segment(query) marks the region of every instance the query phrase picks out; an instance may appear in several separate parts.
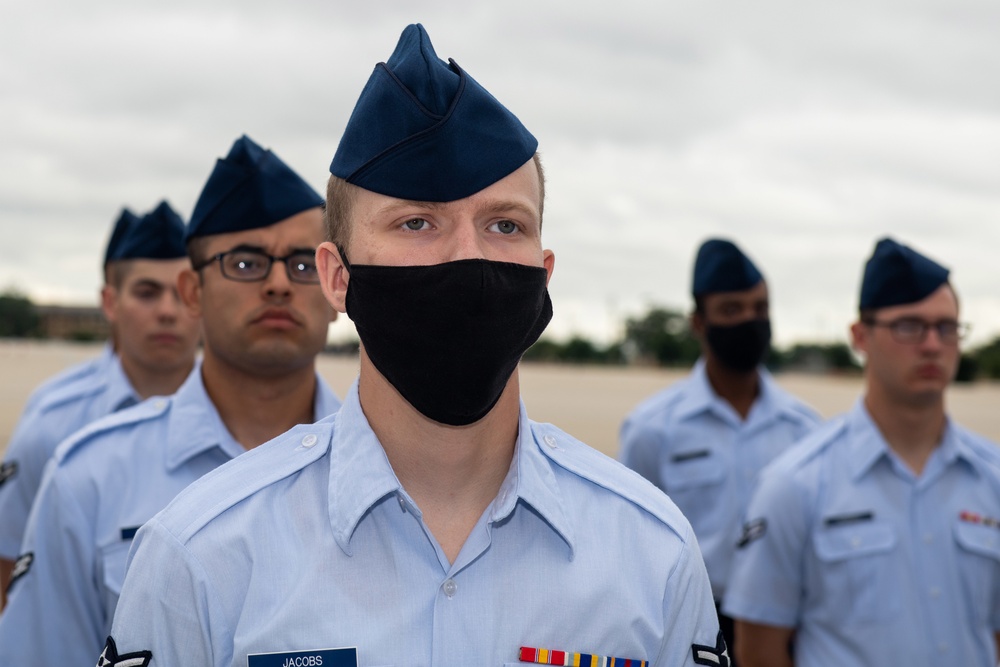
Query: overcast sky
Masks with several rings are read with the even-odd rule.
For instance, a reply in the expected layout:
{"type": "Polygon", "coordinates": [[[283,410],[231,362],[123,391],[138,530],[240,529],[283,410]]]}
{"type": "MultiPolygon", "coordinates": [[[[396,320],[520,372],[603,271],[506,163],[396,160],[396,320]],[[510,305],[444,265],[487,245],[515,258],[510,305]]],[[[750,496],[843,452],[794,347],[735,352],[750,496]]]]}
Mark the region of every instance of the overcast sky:
{"type": "MultiPolygon", "coordinates": [[[[423,22],[441,58],[453,58],[515,113],[538,138],[548,177],[544,244],[556,252],[556,272],[550,287],[556,313],[548,333],[557,338],[579,333],[605,341],[619,332],[621,319],[656,304],[688,310],[693,252],[709,236],[731,237],[753,258],[769,280],[776,340],[843,340],[856,306],[862,266],[877,239],[888,233],[949,266],[976,344],[1000,334],[1000,4],[993,0],[843,0],[837,3],[771,2],[551,2],[511,0],[486,4],[391,0],[367,3],[298,0],[129,2],[42,0],[26,3],[0,0],[0,289],[14,286],[42,303],[96,303],[100,260],[111,223],[123,204],[144,213],[165,197],[186,218],[215,160],[244,132],[276,153],[322,192],[341,131],[374,64],[389,57],[405,24],[423,22]]],[[[345,319],[334,328],[335,337],[351,333],[345,319]]]]}

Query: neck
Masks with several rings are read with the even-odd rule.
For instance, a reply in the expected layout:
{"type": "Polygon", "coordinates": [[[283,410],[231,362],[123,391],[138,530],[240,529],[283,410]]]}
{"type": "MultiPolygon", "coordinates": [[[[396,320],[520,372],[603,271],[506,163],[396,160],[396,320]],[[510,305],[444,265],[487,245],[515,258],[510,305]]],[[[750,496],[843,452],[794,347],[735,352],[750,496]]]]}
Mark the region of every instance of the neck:
{"type": "Polygon", "coordinates": [[[393,470],[403,486],[420,508],[426,525],[438,541],[450,561],[454,562],[473,527],[496,496],[510,467],[518,434],[519,410],[518,370],[512,375],[496,405],[482,420],[466,426],[449,426],[431,420],[415,410],[374,367],[362,348],[359,387],[359,396],[364,413],[385,451],[393,470]]]}
{"type": "Polygon", "coordinates": [[[243,447],[249,450],[280,435],[296,425],[314,422],[314,402],[317,389],[314,364],[280,375],[258,376],[226,364],[206,347],[201,372],[206,390],[228,431],[243,447]]]}
{"type": "Polygon", "coordinates": [[[123,371],[135,392],[142,400],[152,396],[166,396],[174,394],[190,373],[193,367],[193,359],[188,363],[166,370],[146,368],[131,358],[120,356],[123,371]]]}
{"type": "Polygon", "coordinates": [[[706,355],[706,372],[710,385],[716,394],[731,405],[744,421],[760,393],[760,380],[757,368],[747,372],[740,372],[727,368],[711,355],[706,355]]]}
{"type": "Polygon", "coordinates": [[[946,421],[943,393],[920,401],[910,401],[898,400],[876,383],[868,382],[865,400],[865,406],[888,445],[916,475],[920,476],[928,459],[943,437],[946,421]]]}

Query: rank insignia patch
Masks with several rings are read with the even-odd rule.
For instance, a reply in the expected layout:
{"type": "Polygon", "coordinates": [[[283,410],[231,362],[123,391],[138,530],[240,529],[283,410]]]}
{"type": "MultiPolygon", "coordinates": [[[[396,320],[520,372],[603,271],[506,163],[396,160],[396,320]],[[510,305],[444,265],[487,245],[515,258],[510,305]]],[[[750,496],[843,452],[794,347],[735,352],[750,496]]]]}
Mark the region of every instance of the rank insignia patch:
{"type": "Polygon", "coordinates": [[[694,662],[699,665],[708,665],[722,667],[730,667],[730,660],[727,647],[721,631],[717,634],[717,641],[715,647],[693,644],[692,649],[694,662]]]}
{"type": "Polygon", "coordinates": [[[15,461],[0,463],[0,487],[7,481],[16,475],[18,468],[18,463],[15,461]]]}
{"type": "Polygon", "coordinates": [[[97,667],[146,667],[149,663],[152,657],[151,651],[147,650],[135,652],[119,656],[114,639],[110,635],[107,639],[105,647],[97,663],[97,667]]]}
{"type": "Polygon", "coordinates": [[[767,523],[765,518],[760,518],[748,522],[744,524],[742,534],[736,545],[739,548],[743,548],[755,540],[765,535],[767,523]]]}
{"type": "Polygon", "coordinates": [[[8,585],[8,589],[9,591],[16,581],[28,573],[31,567],[34,557],[32,551],[19,556],[15,562],[8,585]]]}

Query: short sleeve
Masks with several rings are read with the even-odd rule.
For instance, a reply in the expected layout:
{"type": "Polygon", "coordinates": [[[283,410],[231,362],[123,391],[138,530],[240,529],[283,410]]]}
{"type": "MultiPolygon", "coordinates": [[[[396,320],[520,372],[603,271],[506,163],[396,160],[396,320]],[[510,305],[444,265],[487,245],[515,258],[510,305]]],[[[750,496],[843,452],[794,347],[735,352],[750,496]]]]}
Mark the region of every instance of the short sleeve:
{"type": "Polygon", "coordinates": [[[695,655],[700,652],[703,660],[711,660],[711,655],[719,656],[727,650],[721,636],[718,618],[707,572],[693,533],[689,529],[685,546],[673,571],[668,578],[663,600],[663,612],[666,625],[659,655],[652,664],[665,667],[683,665],[714,664],[710,662],[695,662],[695,655]]]}
{"type": "Polygon", "coordinates": [[[107,620],[100,593],[94,585],[94,553],[91,521],[64,479],[64,470],[50,464],[30,515],[22,548],[23,573],[11,583],[8,605],[0,619],[0,664],[88,664],[103,643],[107,620]]]}
{"type": "Polygon", "coordinates": [[[803,584],[803,560],[809,534],[809,498],[785,468],[776,469],[772,467],[765,472],[747,507],[742,534],[736,546],[730,579],[723,606],[724,612],[732,617],[753,622],[782,627],[795,627],[799,621],[803,584]]]}
{"type": "Polygon", "coordinates": [[[121,593],[114,617],[111,634],[120,653],[133,653],[147,650],[152,652],[151,666],[194,665],[230,665],[231,650],[213,646],[211,622],[219,622],[219,615],[211,610],[212,598],[205,574],[200,564],[180,542],[154,518],[139,530],[133,544],[121,593]]]}

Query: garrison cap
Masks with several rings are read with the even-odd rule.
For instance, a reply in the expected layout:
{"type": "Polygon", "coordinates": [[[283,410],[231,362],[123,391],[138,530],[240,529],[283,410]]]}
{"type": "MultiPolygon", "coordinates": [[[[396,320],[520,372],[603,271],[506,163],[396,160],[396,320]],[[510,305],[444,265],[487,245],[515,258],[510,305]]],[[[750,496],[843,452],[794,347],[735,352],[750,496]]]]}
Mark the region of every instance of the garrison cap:
{"type": "Polygon", "coordinates": [[[712,293],[746,290],[752,288],[764,279],[761,273],[750,259],[733,242],[722,239],[709,239],[702,244],[698,251],[694,268],[692,294],[696,297],[712,293]]]}
{"type": "Polygon", "coordinates": [[[872,254],[865,266],[858,309],[864,310],[920,302],[948,281],[949,270],[910,248],[887,237],[878,241],[872,254]]]}
{"type": "Polygon", "coordinates": [[[186,257],[184,238],[184,222],[166,201],[162,201],[155,209],[129,226],[121,239],[116,260],[141,259],[173,259],[186,257]]]}
{"type": "Polygon", "coordinates": [[[297,174],[272,152],[261,147],[244,134],[235,141],[228,155],[218,160],[200,195],[188,226],[185,241],[195,237],[242,231],[270,226],[306,210],[323,206],[325,200],[297,174]]]}
{"type": "Polygon", "coordinates": [[[122,240],[131,225],[135,224],[140,219],[132,211],[125,207],[122,210],[113,227],[112,232],[107,244],[103,264],[105,267],[111,262],[121,258],[118,255],[122,240]]]}
{"type": "Polygon", "coordinates": [[[400,199],[441,202],[463,199],[508,176],[533,157],[538,142],[514,115],[453,61],[440,61],[422,24],[407,25],[388,61],[376,65],[354,109],[330,167],[331,174],[364,189],[400,199]]]}

